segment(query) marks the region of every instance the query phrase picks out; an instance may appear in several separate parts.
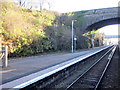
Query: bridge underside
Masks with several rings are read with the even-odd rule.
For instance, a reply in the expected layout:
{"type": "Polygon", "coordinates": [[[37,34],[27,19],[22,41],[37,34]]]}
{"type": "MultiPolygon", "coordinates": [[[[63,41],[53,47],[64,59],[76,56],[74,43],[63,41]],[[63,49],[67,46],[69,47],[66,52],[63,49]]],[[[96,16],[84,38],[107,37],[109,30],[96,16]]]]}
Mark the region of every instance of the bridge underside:
{"type": "Polygon", "coordinates": [[[120,16],[119,18],[115,18],[103,20],[95,23],[87,27],[85,31],[89,31],[96,30],[105,26],[110,25],[116,24],[120,24],[120,16]]]}

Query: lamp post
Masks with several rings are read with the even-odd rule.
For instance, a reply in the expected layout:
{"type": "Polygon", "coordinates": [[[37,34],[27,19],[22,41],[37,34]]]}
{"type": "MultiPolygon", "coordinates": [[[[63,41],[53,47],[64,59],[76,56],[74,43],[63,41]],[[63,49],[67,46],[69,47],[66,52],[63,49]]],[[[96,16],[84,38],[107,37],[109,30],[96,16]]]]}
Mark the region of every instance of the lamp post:
{"type": "Polygon", "coordinates": [[[73,43],[74,45],[74,21],[78,21],[76,20],[72,20],[72,54],[74,52],[74,48],[73,43]]]}

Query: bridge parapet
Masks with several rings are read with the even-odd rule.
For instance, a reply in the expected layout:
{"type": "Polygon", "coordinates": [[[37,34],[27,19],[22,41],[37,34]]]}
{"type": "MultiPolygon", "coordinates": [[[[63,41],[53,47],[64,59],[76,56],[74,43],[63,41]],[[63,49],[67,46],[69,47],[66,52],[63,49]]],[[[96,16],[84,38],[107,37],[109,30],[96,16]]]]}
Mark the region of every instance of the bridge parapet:
{"type": "Polygon", "coordinates": [[[85,15],[98,14],[110,13],[114,13],[114,12],[118,13],[118,9],[120,9],[119,7],[115,7],[111,8],[107,8],[99,9],[90,10],[85,13],[85,15]]]}

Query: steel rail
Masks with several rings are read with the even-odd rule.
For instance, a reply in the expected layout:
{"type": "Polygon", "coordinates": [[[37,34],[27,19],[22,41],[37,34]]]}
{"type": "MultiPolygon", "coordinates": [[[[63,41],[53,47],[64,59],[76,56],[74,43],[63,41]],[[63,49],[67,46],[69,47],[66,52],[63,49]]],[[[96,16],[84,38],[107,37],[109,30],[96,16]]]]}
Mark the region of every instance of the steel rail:
{"type": "Polygon", "coordinates": [[[89,68],[83,73],[81,74],[83,75],[81,75],[69,85],[67,86],[65,90],[69,89],[73,84],[74,84],[82,77],[90,70],[100,61],[102,60],[100,59],[102,59],[115,47],[113,47],[107,51],[101,58],[97,61],[89,68]]]}
{"type": "Polygon", "coordinates": [[[96,85],[94,90],[96,90],[100,84],[100,83],[102,79],[105,74],[106,70],[107,70],[109,65],[110,65],[112,58],[115,52],[117,46],[115,46],[108,58],[108,62],[105,67],[105,68],[97,84],[96,85]]]}

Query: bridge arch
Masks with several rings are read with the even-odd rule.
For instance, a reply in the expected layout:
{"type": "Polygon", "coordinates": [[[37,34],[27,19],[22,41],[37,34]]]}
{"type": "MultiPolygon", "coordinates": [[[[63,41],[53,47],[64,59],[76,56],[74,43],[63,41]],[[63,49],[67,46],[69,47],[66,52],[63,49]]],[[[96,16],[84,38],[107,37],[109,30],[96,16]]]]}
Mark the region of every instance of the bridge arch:
{"type": "Polygon", "coordinates": [[[85,31],[89,31],[96,30],[105,26],[109,25],[120,24],[120,17],[115,17],[117,18],[106,19],[96,22],[86,27],[85,31]]]}
{"type": "Polygon", "coordinates": [[[120,11],[120,7],[113,7],[111,8],[105,8],[101,9],[89,10],[84,13],[84,18],[83,16],[84,21],[83,19],[81,30],[84,32],[82,33],[85,33],[89,31],[96,30],[105,26],[110,25],[116,24],[120,24],[120,17],[119,13],[120,11]]]}

